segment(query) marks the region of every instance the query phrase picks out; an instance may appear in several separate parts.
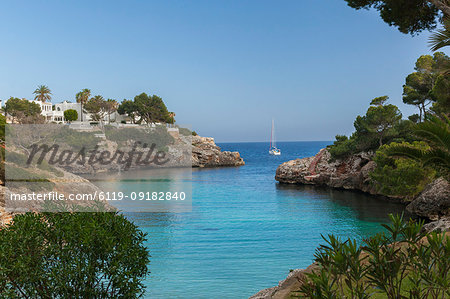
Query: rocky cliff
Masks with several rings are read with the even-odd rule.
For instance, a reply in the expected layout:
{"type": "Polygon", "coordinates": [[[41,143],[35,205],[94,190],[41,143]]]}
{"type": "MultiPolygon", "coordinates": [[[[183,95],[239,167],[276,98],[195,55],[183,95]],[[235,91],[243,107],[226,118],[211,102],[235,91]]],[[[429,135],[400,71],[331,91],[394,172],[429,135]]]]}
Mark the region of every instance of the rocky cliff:
{"type": "MultiPolygon", "coordinates": [[[[38,186],[33,183],[26,184],[21,182],[17,185],[13,183],[7,183],[6,187],[0,184],[0,227],[9,223],[15,214],[21,213],[27,211],[32,211],[37,212],[43,210],[49,210],[49,207],[43,207],[43,201],[36,200],[30,201],[18,201],[16,205],[11,200],[6,208],[5,200],[9,200],[11,193],[17,194],[44,193],[50,192],[50,190],[33,190],[38,186]]],[[[47,171],[35,168],[31,170],[36,174],[46,179],[43,183],[52,185],[45,185],[44,188],[52,187],[51,191],[64,195],[65,198],[69,198],[69,194],[75,195],[92,194],[99,194],[102,190],[88,180],[58,168],[59,175],[57,176],[47,171]]],[[[92,200],[80,201],[66,200],[63,204],[63,209],[69,211],[113,211],[116,209],[104,201],[101,201],[97,198],[92,200]]],[[[56,206],[57,211],[62,207],[56,206]]],[[[9,167],[16,167],[15,165],[9,167]]],[[[17,169],[23,169],[18,167],[17,169]]]]}
{"type": "MultiPolygon", "coordinates": [[[[281,183],[294,184],[307,184],[362,191],[374,195],[380,195],[370,182],[369,174],[376,167],[376,163],[372,161],[373,153],[366,153],[364,152],[352,155],[344,159],[332,160],[330,154],[326,149],[322,149],[316,156],[288,161],[282,164],[277,168],[275,179],[281,183]]],[[[438,226],[438,223],[426,225],[428,229],[445,228],[446,223],[450,222],[450,184],[445,178],[438,178],[427,186],[415,199],[410,202],[406,208],[409,212],[420,217],[428,219],[432,221],[440,221],[438,226]]]]}
{"type": "Polygon", "coordinates": [[[245,164],[244,160],[243,160],[238,152],[221,151],[220,147],[217,146],[214,141],[214,138],[207,137],[193,136],[192,139],[192,167],[209,167],[232,166],[240,166],[245,164]]]}
{"type": "Polygon", "coordinates": [[[369,181],[369,173],[375,168],[376,164],[372,161],[373,153],[366,153],[364,152],[353,155],[345,159],[341,159],[332,161],[330,153],[326,149],[322,149],[316,156],[288,161],[282,164],[277,168],[275,179],[281,183],[296,184],[307,184],[327,186],[335,188],[340,188],[354,190],[360,190],[372,194],[376,194],[376,191],[369,181]]]}
{"type": "MultiPolygon", "coordinates": [[[[328,186],[334,188],[340,188],[354,190],[358,190],[372,194],[377,194],[376,190],[370,183],[369,173],[376,167],[376,163],[372,161],[373,153],[359,153],[343,159],[333,161],[330,154],[326,149],[322,149],[316,156],[288,161],[282,164],[277,168],[275,179],[281,183],[292,184],[304,184],[328,186]]],[[[411,213],[431,221],[424,226],[425,231],[450,231],[450,184],[445,178],[438,178],[431,183],[413,200],[407,205],[406,209],[411,213]]],[[[250,297],[252,299],[289,298],[297,291],[304,280],[305,274],[310,272],[317,266],[313,264],[306,269],[298,269],[291,271],[285,280],[280,281],[279,285],[271,288],[265,289],[250,297]]]]}

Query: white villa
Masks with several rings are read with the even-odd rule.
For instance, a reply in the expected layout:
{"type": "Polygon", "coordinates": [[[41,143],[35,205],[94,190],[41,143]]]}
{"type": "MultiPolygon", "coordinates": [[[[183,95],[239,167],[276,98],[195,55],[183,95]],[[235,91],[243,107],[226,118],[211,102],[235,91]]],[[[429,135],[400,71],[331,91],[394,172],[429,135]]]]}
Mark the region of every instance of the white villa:
{"type": "MultiPolygon", "coordinates": [[[[59,103],[55,103],[53,106],[51,102],[44,102],[33,100],[30,101],[39,105],[41,109],[41,113],[49,123],[53,122],[58,123],[66,123],[66,120],[64,118],[64,111],[71,109],[76,110],[78,114],[78,118],[76,122],[81,122],[81,104],[68,101],[64,100],[63,102],[59,103]]],[[[110,119],[112,122],[121,121],[123,117],[116,112],[110,114],[110,119]]],[[[83,112],[83,122],[90,122],[92,121],[90,113],[83,112]]],[[[108,115],[104,116],[103,121],[108,122],[108,115]]],[[[7,101],[0,101],[0,106],[3,106],[7,101]]]]}
{"type": "MultiPolygon", "coordinates": [[[[63,124],[68,123],[64,118],[64,111],[71,109],[76,110],[78,114],[78,120],[69,124],[71,129],[83,131],[89,131],[96,130],[97,124],[91,124],[92,120],[90,113],[83,113],[83,121],[81,121],[81,103],[74,103],[66,100],[60,103],[55,103],[53,106],[51,102],[44,102],[33,100],[30,101],[37,104],[41,107],[41,114],[44,116],[47,123],[56,123],[63,124]]],[[[114,126],[119,127],[137,127],[141,125],[137,124],[127,123],[126,121],[128,117],[121,115],[116,112],[112,112],[108,120],[108,115],[104,115],[103,122],[105,123],[109,123],[114,126]]],[[[178,139],[180,129],[172,124],[165,124],[166,125],[168,133],[178,139]]],[[[149,126],[154,127],[160,125],[165,125],[161,123],[153,123],[149,126]]],[[[6,123],[11,123],[12,120],[7,114],[6,119],[6,123]]],[[[0,107],[2,107],[7,101],[0,100],[0,107]]],[[[175,115],[172,111],[170,116],[174,117],[175,115]]]]}

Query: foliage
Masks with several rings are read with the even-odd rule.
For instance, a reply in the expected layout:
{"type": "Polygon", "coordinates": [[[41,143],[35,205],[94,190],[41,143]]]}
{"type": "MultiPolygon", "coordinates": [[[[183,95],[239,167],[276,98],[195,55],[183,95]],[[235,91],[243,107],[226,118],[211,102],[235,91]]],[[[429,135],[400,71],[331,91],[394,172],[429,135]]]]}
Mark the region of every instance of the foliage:
{"type": "Polygon", "coordinates": [[[195,136],[199,135],[197,134],[196,131],[192,131],[192,135],[195,136]]]}
{"type": "Polygon", "coordinates": [[[100,121],[103,119],[105,112],[106,105],[106,101],[104,99],[101,95],[96,95],[90,99],[85,103],[84,108],[87,112],[91,114],[91,120],[96,121],[100,121]]]}
{"type": "Polygon", "coordinates": [[[413,114],[409,116],[408,115],[408,120],[409,120],[414,123],[418,123],[420,121],[420,117],[419,114],[413,114]]]}
{"type": "Polygon", "coordinates": [[[137,119],[138,117],[138,113],[137,106],[134,101],[130,100],[123,100],[119,106],[118,107],[117,112],[121,115],[126,115],[130,118],[132,123],[139,123],[142,121],[137,119]]]}
{"type": "Polygon", "coordinates": [[[42,102],[51,101],[51,90],[47,87],[49,86],[41,85],[32,93],[36,95],[34,99],[42,102]]]}
{"type": "MultiPolygon", "coordinates": [[[[432,90],[431,91],[435,99],[435,101],[431,109],[435,114],[443,114],[450,118],[450,76],[450,72],[445,75],[443,74],[439,76],[436,80],[432,90]]],[[[449,69],[450,71],[450,66],[449,69]]]]}
{"type": "Polygon", "coordinates": [[[43,123],[44,121],[43,117],[41,114],[41,109],[39,105],[33,102],[27,101],[29,100],[11,97],[5,104],[5,111],[8,115],[12,117],[13,121],[16,121],[23,124],[28,123],[43,123]]]}
{"type": "Polygon", "coordinates": [[[394,216],[390,215],[391,225],[383,225],[388,233],[380,233],[364,241],[364,246],[358,246],[356,241],[351,239],[343,240],[333,235],[324,238],[326,244],[319,247],[315,254],[315,260],[318,264],[319,269],[307,275],[307,279],[300,288],[301,298],[369,298],[377,294],[382,294],[388,298],[442,298],[449,295],[450,280],[448,276],[450,271],[450,238],[443,233],[439,234],[435,232],[428,234],[424,241],[423,222],[403,221],[403,216],[394,216]]]}
{"type": "Polygon", "coordinates": [[[158,122],[170,122],[170,118],[169,113],[166,106],[161,98],[155,95],[149,96],[143,93],[133,98],[136,105],[138,114],[142,119],[147,124],[158,122]]]}
{"type": "Polygon", "coordinates": [[[430,120],[416,125],[413,128],[413,134],[419,139],[427,143],[429,147],[425,149],[413,147],[405,144],[394,145],[385,149],[387,155],[395,157],[404,157],[416,160],[426,166],[430,166],[436,169],[443,175],[449,176],[450,172],[450,120],[446,117],[443,119],[433,116],[430,120]]]}
{"type": "Polygon", "coordinates": [[[335,143],[327,148],[334,159],[341,158],[353,153],[362,151],[375,150],[384,143],[401,138],[406,135],[405,132],[409,129],[410,121],[402,121],[400,112],[396,105],[386,104],[388,97],[385,96],[376,98],[371,101],[371,105],[364,116],[358,116],[354,122],[355,132],[348,138],[342,135],[337,135],[335,143]]]}
{"type": "Polygon", "coordinates": [[[109,99],[105,102],[104,107],[104,109],[108,116],[108,123],[111,123],[110,116],[113,112],[117,111],[118,106],[118,102],[114,99],[109,99]]]}
{"type": "Polygon", "coordinates": [[[429,39],[429,43],[431,51],[436,51],[444,47],[450,46],[450,18],[446,18],[443,22],[444,27],[435,31],[431,35],[429,39]]]}
{"type": "Polygon", "coordinates": [[[416,71],[407,76],[405,85],[403,87],[403,103],[417,106],[419,109],[420,122],[427,117],[427,106],[438,99],[440,97],[448,98],[448,94],[445,93],[445,86],[450,84],[448,76],[442,73],[450,64],[450,58],[441,52],[436,52],[433,56],[429,55],[423,55],[417,59],[415,69],[416,71]],[[439,82],[439,86],[435,88],[436,82],[439,82]],[[442,92],[442,87],[444,87],[444,92],[442,92]]]}
{"type": "Polygon", "coordinates": [[[383,96],[372,100],[371,105],[366,113],[366,115],[360,118],[359,123],[360,129],[370,134],[374,134],[378,136],[379,144],[380,146],[383,145],[383,138],[395,135],[395,126],[399,124],[402,117],[401,113],[397,106],[390,104],[384,105],[388,98],[387,96],[383,96]]]}
{"type": "Polygon", "coordinates": [[[425,0],[345,0],[350,7],[357,9],[366,9],[373,8],[380,12],[380,16],[388,25],[397,27],[399,31],[406,34],[408,33],[413,35],[424,30],[431,30],[435,28],[439,18],[438,9],[435,5],[430,5],[429,1],[425,0]]]}
{"type": "Polygon", "coordinates": [[[148,273],[149,252],[143,244],[147,236],[139,230],[136,225],[127,220],[124,216],[116,213],[27,213],[15,216],[12,223],[0,230],[0,296],[4,298],[133,298],[141,296],[145,289],[142,280],[148,273]]]}
{"type": "Polygon", "coordinates": [[[435,171],[428,167],[424,167],[420,162],[409,159],[401,158],[394,158],[387,155],[389,149],[398,145],[412,147],[423,150],[427,150],[430,148],[423,142],[405,143],[407,142],[399,143],[392,142],[391,144],[382,146],[376,153],[374,160],[377,165],[376,169],[370,173],[370,177],[377,187],[380,194],[395,196],[404,196],[407,198],[412,198],[423,190],[426,185],[431,182],[435,175],[435,171]]]}
{"type": "Polygon", "coordinates": [[[6,121],[6,117],[2,114],[0,114],[0,142],[5,141],[5,131],[6,121]]]}
{"type": "Polygon", "coordinates": [[[83,121],[83,107],[89,100],[91,96],[91,90],[86,88],[76,94],[76,101],[81,104],[81,121],[83,121]]]}
{"type": "Polygon", "coordinates": [[[78,118],[78,112],[76,110],[72,109],[67,109],[69,110],[64,111],[64,116],[65,120],[69,122],[76,121],[78,118]]]}
{"type": "Polygon", "coordinates": [[[117,110],[119,114],[124,114],[128,115],[131,119],[132,123],[143,123],[149,124],[158,122],[165,123],[174,123],[173,114],[169,113],[166,106],[161,98],[155,95],[150,96],[145,93],[140,93],[142,94],[136,96],[133,101],[128,100],[124,100],[119,106],[117,110]]]}
{"type": "Polygon", "coordinates": [[[348,155],[357,151],[356,148],[356,143],[355,139],[354,134],[349,138],[344,135],[336,135],[336,140],[333,144],[328,147],[328,150],[333,158],[336,159],[344,157],[348,155]]]}

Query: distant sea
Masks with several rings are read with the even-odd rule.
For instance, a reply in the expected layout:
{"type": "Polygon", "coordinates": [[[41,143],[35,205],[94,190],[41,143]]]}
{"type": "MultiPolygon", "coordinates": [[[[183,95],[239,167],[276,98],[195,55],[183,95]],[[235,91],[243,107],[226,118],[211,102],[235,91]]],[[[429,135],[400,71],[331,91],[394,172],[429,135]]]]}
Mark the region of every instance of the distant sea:
{"type": "Polygon", "coordinates": [[[223,150],[238,151],[246,162],[245,166],[234,168],[194,169],[192,176],[192,188],[193,192],[192,213],[160,213],[128,214],[129,219],[138,224],[141,229],[148,233],[147,245],[151,253],[150,274],[145,282],[147,289],[146,298],[247,298],[261,289],[277,285],[278,281],[285,278],[290,269],[307,267],[312,262],[315,248],[323,242],[321,235],[334,234],[344,237],[352,237],[361,240],[382,230],[379,223],[387,223],[387,213],[401,213],[404,206],[360,193],[307,186],[280,185],[274,179],[276,169],[279,164],[292,159],[312,156],[331,142],[279,142],[278,146],[282,152],[282,156],[269,156],[268,151],[269,143],[229,143],[219,144],[223,150]]]}

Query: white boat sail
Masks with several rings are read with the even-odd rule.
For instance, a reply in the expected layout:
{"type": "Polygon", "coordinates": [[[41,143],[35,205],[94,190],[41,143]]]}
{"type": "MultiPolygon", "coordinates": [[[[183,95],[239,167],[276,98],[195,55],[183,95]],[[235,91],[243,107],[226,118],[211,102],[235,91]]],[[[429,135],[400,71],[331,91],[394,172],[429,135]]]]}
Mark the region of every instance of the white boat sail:
{"type": "Polygon", "coordinates": [[[281,151],[276,146],[275,136],[274,129],[274,120],[272,119],[271,137],[270,141],[270,145],[269,154],[272,155],[281,155],[281,151]]]}

